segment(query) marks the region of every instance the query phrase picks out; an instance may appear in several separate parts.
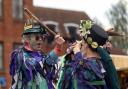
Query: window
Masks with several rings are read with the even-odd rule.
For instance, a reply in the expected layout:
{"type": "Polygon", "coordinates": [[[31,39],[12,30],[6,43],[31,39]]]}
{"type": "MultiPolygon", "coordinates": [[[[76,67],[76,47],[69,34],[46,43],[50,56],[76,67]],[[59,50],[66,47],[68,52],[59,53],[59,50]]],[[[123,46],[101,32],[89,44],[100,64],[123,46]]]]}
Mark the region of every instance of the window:
{"type": "Polygon", "coordinates": [[[70,42],[74,42],[77,38],[78,37],[77,34],[77,28],[72,26],[68,26],[70,37],[70,42]]]}
{"type": "Polygon", "coordinates": [[[0,16],[2,16],[3,12],[2,14],[3,10],[3,0],[0,0],[0,16]]]}
{"type": "Polygon", "coordinates": [[[64,24],[66,31],[66,33],[69,35],[70,39],[69,37],[69,42],[73,42],[78,39],[79,39],[79,37],[77,33],[78,31],[78,27],[80,27],[76,24],[72,23],[66,23],[68,24],[64,24]]]}
{"type": "Polygon", "coordinates": [[[54,21],[43,21],[44,24],[49,25],[49,27],[50,29],[56,31],[54,32],[59,32],[59,23],[54,21]]]}
{"type": "Polygon", "coordinates": [[[3,68],[3,45],[4,44],[0,43],[0,70],[4,69],[3,68]]]}
{"type": "MultiPolygon", "coordinates": [[[[48,38],[48,42],[49,44],[52,43],[54,39],[54,35],[53,34],[49,34],[47,40],[48,38]]],[[[47,24],[48,28],[49,28],[53,31],[55,32],[55,25],[47,24]]]]}
{"type": "MultiPolygon", "coordinates": [[[[59,25],[57,22],[53,21],[44,21],[43,23],[47,25],[49,29],[50,28],[52,31],[56,32],[59,32],[58,24],[59,25]]],[[[47,38],[48,38],[48,44],[51,44],[52,43],[54,39],[54,35],[53,34],[49,34],[47,38]]]]}
{"type": "Polygon", "coordinates": [[[13,9],[12,7],[13,11],[13,18],[20,19],[20,20],[23,19],[23,0],[13,0],[13,9]]]}

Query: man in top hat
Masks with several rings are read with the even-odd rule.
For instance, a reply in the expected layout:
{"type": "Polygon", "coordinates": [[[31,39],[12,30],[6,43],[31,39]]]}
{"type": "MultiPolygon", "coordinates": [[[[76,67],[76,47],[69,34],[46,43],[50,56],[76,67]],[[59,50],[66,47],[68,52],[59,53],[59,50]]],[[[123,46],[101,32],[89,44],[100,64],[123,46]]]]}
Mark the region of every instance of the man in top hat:
{"type": "Polygon", "coordinates": [[[12,83],[10,89],[54,89],[53,81],[55,77],[55,69],[56,71],[55,65],[57,64],[58,54],[59,53],[61,49],[61,45],[63,44],[65,40],[59,35],[56,35],[55,38],[55,42],[56,44],[54,49],[47,55],[42,52],[43,48],[42,50],[43,43],[44,43],[46,39],[45,37],[46,33],[47,33],[45,28],[41,26],[37,21],[36,23],[33,19],[29,19],[25,24],[24,29],[24,33],[23,31],[22,37],[23,47],[21,47],[13,51],[11,55],[10,68],[10,74],[12,77],[12,83]]]}
{"type": "MultiPolygon", "coordinates": [[[[106,71],[106,67],[110,69],[110,65],[114,65],[112,64],[110,64],[111,60],[109,54],[105,53],[102,52],[105,51],[101,49],[100,46],[103,46],[106,42],[108,39],[108,34],[100,27],[89,20],[82,20],[80,25],[80,29],[82,40],[83,41],[76,41],[70,48],[69,46],[68,52],[64,57],[61,70],[59,79],[57,85],[57,89],[119,89],[119,85],[109,85],[108,84],[106,80],[106,74],[110,74],[107,76],[109,76],[115,81],[117,78],[117,74],[114,72],[117,71],[113,69],[116,67],[112,66],[111,66],[113,70],[114,73],[111,75],[109,70],[107,69],[106,71]],[[104,63],[104,61],[108,61],[106,63],[110,63],[104,68],[102,61],[102,59],[104,63]],[[104,58],[104,56],[106,57],[108,58],[104,58]],[[112,78],[112,76],[114,77],[116,78],[112,78]],[[111,87],[113,86],[115,87],[111,87]],[[115,77],[114,75],[115,74],[115,77]]],[[[117,81],[117,83],[114,84],[118,84],[118,80],[117,81]]],[[[111,79],[107,80],[110,81],[110,80],[111,79]]]]}

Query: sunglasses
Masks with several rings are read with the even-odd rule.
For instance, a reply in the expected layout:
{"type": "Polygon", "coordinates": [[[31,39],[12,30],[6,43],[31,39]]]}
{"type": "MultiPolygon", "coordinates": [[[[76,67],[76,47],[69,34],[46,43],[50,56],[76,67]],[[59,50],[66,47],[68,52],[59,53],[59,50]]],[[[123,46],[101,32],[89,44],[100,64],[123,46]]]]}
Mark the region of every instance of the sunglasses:
{"type": "Polygon", "coordinates": [[[35,39],[37,41],[41,40],[44,41],[46,37],[43,35],[32,35],[35,39]]]}
{"type": "Polygon", "coordinates": [[[40,40],[44,41],[46,37],[42,35],[43,36],[37,36],[39,35],[35,36],[35,40],[37,41],[40,40]]]}

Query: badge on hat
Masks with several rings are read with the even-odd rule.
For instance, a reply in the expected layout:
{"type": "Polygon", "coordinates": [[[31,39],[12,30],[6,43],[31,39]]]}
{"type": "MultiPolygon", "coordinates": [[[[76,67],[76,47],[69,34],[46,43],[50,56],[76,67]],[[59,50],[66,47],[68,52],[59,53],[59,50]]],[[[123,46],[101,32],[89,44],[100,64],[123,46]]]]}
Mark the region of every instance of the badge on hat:
{"type": "Polygon", "coordinates": [[[33,19],[28,19],[25,24],[24,26],[24,30],[31,29],[32,27],[33,21],[34,23],[33,19]]]}
{"type": "Polygon", "coordinates": [[[35,33],[46,34],[45,28],[40,25],[39,23],[32,19],[28,19],[25,24],[24,26],[24,30],[23,35],[28,34],[35,33]]]}

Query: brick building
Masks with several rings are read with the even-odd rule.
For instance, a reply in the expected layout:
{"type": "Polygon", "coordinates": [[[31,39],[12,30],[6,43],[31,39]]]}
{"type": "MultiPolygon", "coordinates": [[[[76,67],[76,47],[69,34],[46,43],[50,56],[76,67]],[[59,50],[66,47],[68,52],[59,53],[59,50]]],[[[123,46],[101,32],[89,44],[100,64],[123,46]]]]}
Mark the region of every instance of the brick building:
{"type": "Polygon", "coordinates": [[[23,10],[23,6],[26,6],[32,10],[34,10],[31,8],[33,8],[32,4],[32,0],[0,0],[0,73],[1,79],[5,77],[6,77],[6,87],[7,85],[6,89],[9,89],[9,84],[11,84],[11,82],[9,74],[9,68],[10,54],[12,51],[15,44],[20,42],[21,38],[21,34],[23,29],[24,21],[23,10]]]}

